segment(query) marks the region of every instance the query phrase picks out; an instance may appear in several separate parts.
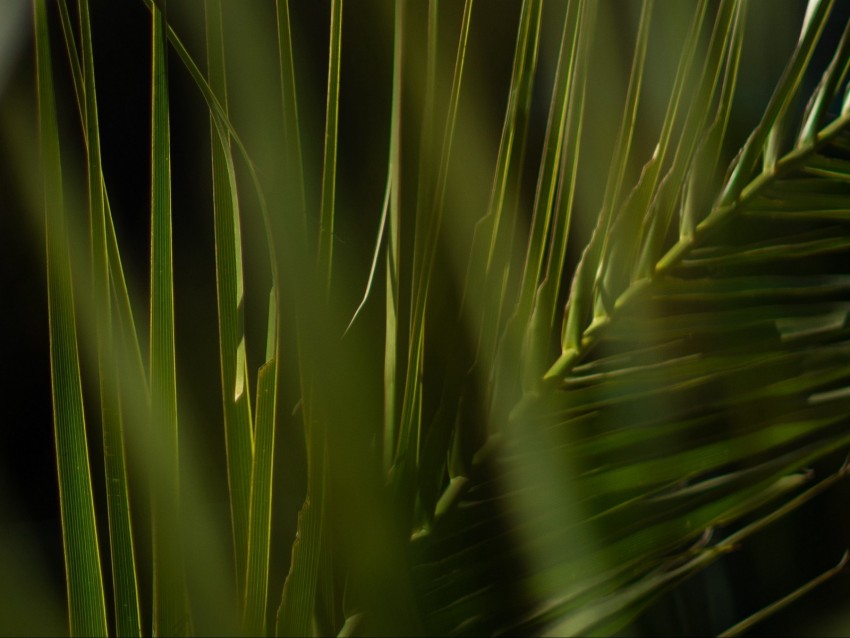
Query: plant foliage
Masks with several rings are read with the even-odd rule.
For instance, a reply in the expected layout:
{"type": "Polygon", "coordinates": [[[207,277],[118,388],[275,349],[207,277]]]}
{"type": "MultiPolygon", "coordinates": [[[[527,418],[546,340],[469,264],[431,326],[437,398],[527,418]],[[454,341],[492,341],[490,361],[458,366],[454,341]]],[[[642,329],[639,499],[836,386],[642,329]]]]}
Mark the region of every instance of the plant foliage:
{"type": "MultiPolygon", "coordinates": [[[[749,23],[762,17],[745,0],[691,1],[663,96],[652,64],[655,42],[670,42],[665,2],[630,2],[628,57],[614,110],[604,123],[607,170],[600,171],[596,99],[610,52],[600,30],[612,20],[613,3],[579,0],[517,2],[511,42],[499,41],[511,68],[498,103],[485,102],[475,89],[482,66],[476,38],[497,21],[487,2],[328,2],[326,76],[319,117],[305,106],[313,86],[303,72],[304,45],[292,20],[298,3],[138,2],[149,14],[150,121],[149,294],[135,296],[124,275],[128,261],[101,149],[99,54],[88,0],[34,1],[41,196],[46,263],[53,417],[70,631],[71,635],[171,635],[230,631],[248,635],[501,634],[609,635],[629,625],[657,599],[846,477],[850,403],[850,26],[831,0],[809,0],[796,42],[751,131],[742,136],[738,122],[749,23]],[[181,287],[174,282],[183,249],[171,228],[183,211],[172,199],[174,102],[168,97],[176,81],[190,84],[209,129],[210,149],[193,155],[197,170],[211,177],[211,205],[197,215],[214,233],[215,316],[193,316],[217,333],[217,417],[210,421],[187,408],[178,347],[181,287]],[[349,19],[367,20],[388,62],[361,90],[381,96],[379,140],[350,144],[349,19]],[[212,516],[199,462],[202,446],[184,430],[194,419],[223,444],[214,464],[226,483],[226,517],[212,516]],[[59,72],[73,88],[83,144],[78,149],[59,128],[59,72]],[[353,157],[384,194],[364,222],[350,184],[353,157]],[[274,46],[252,59],[248,40],[234,42],[227,16],[238,16],[274,46]],[[84,212],[62,182],[70,180],[87,193],[84,212]],[[87,180],[68,167],[71,153],[79,154],[87,180]],[[93,441],[102,441],[102,462],[92,463],[93,441]],[[485,133],[495,113],[502,133],[485,133]]],[[[847,554],[837,565],[729,630],[739,633],[842,571],[847,554]]]]}

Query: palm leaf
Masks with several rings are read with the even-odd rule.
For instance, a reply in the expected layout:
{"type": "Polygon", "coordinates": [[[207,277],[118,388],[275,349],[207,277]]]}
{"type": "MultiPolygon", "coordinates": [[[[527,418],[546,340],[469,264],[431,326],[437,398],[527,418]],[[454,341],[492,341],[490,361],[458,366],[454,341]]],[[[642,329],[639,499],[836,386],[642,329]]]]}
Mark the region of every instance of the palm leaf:
{"type": "MultiPolygon", "coordinates": [[[[102,427],[107,490],[116,634],[123,636],[137,636],[141,634],[140,611],[125,455],[125,443],[121,411],[120,391],[118,387],[110,387],[106,379],[110,365],[107,359],[114,349],[112,309],[108,245],[106,195],[103,183],[91,29],[88,2],[82,0],[79,5],[79,11],[85,90],[85,115],[87,134],[89,197],[93,276],[96,304],[102,427]]],[[[63,1],[61,7],[63,16],[68,13],[63,1]]]]}
{"type": "MultiPolygon", "coordinates": [[[[244,289],[242,259],[242,242],[237,193],[232,166],[231,150],[228,135],[222,133],[215,117],[211,115],[212,166],[216,245],[217,294],[219,310],[219,351],[230,498],[236,572],[237,591],[241,592],[245,579],[248,541],[250,478],[253,453],[253,439],[244,328],[244,289]]],[[[210,88],[215,92],[226,116],[227,104],[223,27],[220,2],[209,2],[206,9],[207,52],[210,88]]]]}
{"type": "MultiPolygon", "coordinates": [[[[637,210],[634,197],[647,187],[648,171],[659,171],[659,159],[653,158],[631,198],[611,215],[612,248],[595,289],[581,264],[573,282],[562,356],[546,375],[546,382],[529,391],[514,411],[495,460],[476,463],[464,492],[415,545],[419,592],[427,607],[430,632],[466,634],[541,630],[561,635],[616,631],[660,591],[689,576],[795,505],[813,496],[847,474],[844,469],[789,501],[813,476],[801,469],[850,445],[845,423],[850,415],[847,283],[849,176],[850,118],[844,113],[809,133],[811,114],[798,123],[794,146],[753,176],[751,172],[782,107],[798,96],[801,79],[829,12],[829,3],[816,3],[792,58],[767,112],[713,204],[693,221],[672,214],[684,201],[690,173],[705,166],[692,158],[709,152],[697,140],[715,138],[727,116],[732,91],[720,91],[715,116],[709,122],[710,94],[694,100],[687,109],[667,174],[637,210]],[[621,234],[629,215],[641,220],[639,237],[621,234]],[[706,545],[698,539],[721,527],[725,532],[706,545]],[[693,225],[681,233],[669,226],[679,218],[693,225]],[[518,576],[500,576],[512,562],[518,576]],[[595,312],[581,302],[595,298],[595,312]],[[496,569],[491,556],[504,556],[496,569]],[[620,271],[608,278],[606,268],[620,271]]],[[[719,5],[702,77],[702,88],[732,86],[740,47],[740,2],[719,5]]],[[[813,103],[832,102],[845,67],[837,57],[818,89],[813,103]]]]}
{"type": "MultiPolygon", "coordinates": [[[[297,104],[295,70],[294,66],[289,5],[288,0],[276,0],[277,34],[281,83],[283,115],[286,145],[286,154],[287,166],[284,172],[293,182],[291,189],[294,193],[296,215],[294,216],[301,225],[305,220],[304,212],[306,201],[304,190],[304,173],[301,136],[297,104]]],[[[305,234],[305,229],[302,225],[300,231],[305,234]]]]}
{"type": "Polygon", "coordinates": [[[253,635],[265,635],[266,609],[268,597],[269,558],[271,549],[272,482],[274,470],[273,460],[275,445],[277,375],[276,355],[278,339],[277,331],[278,313],[275,295],[270,293],[266,361],[259,371],[256,419],[256,451],[251,468],[250,495],[244,616],[244,624],[247,633],[253,635]]]}
{"type": "Polygon", "coordinates": [[[325,437],[319,435],[315,423],[308,412],[305,416],[305,424],[311,428],[311,438],[308,450],[308,479],[307,496],[298,516],[296,539],[293,543],[290,569],[283,590],[281,603],[277,613],[276,636],[300,636],[312,633],[312,620],[317,594],[317,585],[324,526],[327,525],[324,508],[327,500],[327,454],[325,448],[325,437]]]}
{"type": "MultiPolygon", "coordinates": [[[[342,0],[331,1],[326,110],[314,140],[308,111],[299,120],[295,70],[300,15],[283,0],[267,9],[246,9],[273,73],[232,104],[280,137],[256,165],[232,124],[225,81],[224,25],[219,0],[208,0],[203,73],[165,18],[165,0],[143,0],[153,16],[149,374],[142,356],[101,166],[91,33],[86,0],[79,2],[79,48],[65,2],[58,3],[87,148],[93,302],[74,307],[44,2],[36,2],[37,65],[46,210],[54,414],[72,633],[105,633],[106,625],[84,426],[77,329],[99,372],[117,633],[139,634],[138,608],[121,417],[128,423],[128,450],[152,455],[153,633],[192,632],[180,537],[191,529],[198,546],[187,557],[197,621],[241,608],[244,632],[286,634],[604,634],[620,631],[662,595],[847,477],[850,464],[830,467],[850,446],[850,98],[847,92],[849,24],[830,62],[813,64],[835,0],[810,0],[797,43],[757,126],[723,175],[745,37],[744,0],[695,1],[653,153],[640,157],[658,4],[643,0],[620,122],[610,127],[613,151],[596,214],[582,229],[578,213],[590,203],[583,183],[589,160],[594,173],[596,64],[608,58],[603,4],[572,0],[557,8],[564,20],[550,32],[547,16],[555,14],[543,0],[522,0],[494,173],[482,178],[481,202],[467,196],[478,168],[460,169],[457,157],[474,157],[487,173],[492,165],[470,151],[480,134],[455,125],[465,120],[469,66],[479,53],[471,2],[427,5],[427,49],[420,79],[410,36],[417,10],[395,1],[386,191],[365,294],[354,318],[365,308],[387,243],[384,321],[343,332],[338,319],[350,315],[351,255],[360,249],[334,237],[349,191],[339,146],[346,143],[342,0]],[[191,453],[178,463],[167,37],[202,94],[211,128],[220,375],[230,516],[217,525],[201,515],[203,496],[191,453]],[[234,150],[242,157],[265,227],[272,277],[265,365],[258,371],[256,397],[250,396],[245,341],[246,288],[234,150]],[[560,36],[531,215],[525,219],[526,154],[537,140],[533,119],[549,35],[560,36]],[[305,461],[306,490],[278,517],[277,427],[300,420],[306,449],[285,449],[285,459],[305,461]],[[447,31],[458,36],[444,127],[438,77],[447,31]],[[308,204],[302,151],[324,153],[315,216],[308,204]],[[237,588],[228,592],[230,556],[209,541],[231,532],[237,588]],[[290,551],[284,591],[276,588],[274,558],[290,551]],[[296,525],[294,542],[280,551],[274,545],[286,525],[296,525]],[[300,393],[300,417],[280,410],[282,399],[300,393]],[[591,234],[582,251],[570,255],[577,236],[591,234]],[[281,601],[273,628],[268,599],[281,601]],[[307,220],[319,218],[318,243],[307,220]]],[[[733,627],[738,633],[836,574],[846,561],[733,627]]]]}
{"type": "MultiPolygon", "coordinates": [[[[422,126],[422,141],[419,156],[419,181],[417,185],[416,214],[410,285],[410,307],[407,354],[400,418],[397,435],[386,439],[395,438],[395,460],[392,479],[395,489],[405,490],[412,485],[411,478],[420,467],[420,455],[424,436],[422,424],[422,383],[425,348],[425,329],[430,287],[437,253],[437,244],[443,217],[449,165],[452,154],[460,96],[463,83],[467,47],[473,4],[473,0],[468,0],[464,3],[447,114],[441,144],[435,145],[432,139],[436,125],[433,112],[436,99],[433,75],[436,71],[438,8],[437,1],[429,2],[428,38],[425,99],[426,108],[422,126]],[[439,157],[436,173],[432,170],[434,157],[439,157]]],[[[394,362],[395,355],[388,342],[384,360],[394,362]]],[[[397,306],[393,310],[396,314],[386,326],[391,329],[397,324],[397,306]]],[[[386,392],[394,391],[394,384],[385,380],[386,392]]],[[[405,506],[408,517],[414,509],[411,501],[405,506]]],[[[394,51],[397,58],[401,53],[400,47],[394,51]]]]}
{"type": "Polygon", "coordinates": [[[191,634],[191,625],[180,550],[177,397],[176,378],[171,203],[170,142],[165,44],[165,19],[161,10],[154,4],[151,8],[152,24],[152,88],[153,134],[152,153],[151,268],[150,376],[152,425],[164,456],[162,470],[154,476],[153,494],[154,604],[153,630],[155,634],[191,634]]]}
{"type": "Polygon", "coordinates": [[[54,429],[67,588],[70,629],[71,635],[107,635],[106,612],[89,463],[75,320],[71,262],[63,200],[59,140],[45,2],[35,2],[35,15],[40,138],[44,193],[52,392],[54,429]]]}
{"type": "Polygon", "coordinates": [[[330,28],[330,41],[324,145],[324,155],[322,167],[322,179],[318,252],[320,267],[325,274],[326,287],[330,289],[332,275],[335,209],[339,107],[339,94],[343,0],[332,0],[330,28]]]}
{"type": "MultiPolygon", "coordinates": [[[[107,509],[109,520],[116,630],[119,635],[139,635],[141,630],[136,568],[126,467],[124,429],[119,381],[108,372],[116,367],[112,358],[117,343],[114,337],[114,328],[120,328],[120,319],[116,320],[111,309],[112,277],[117,277],[123,286],[123,275],[120,259],[113,251],[116,246],[102,170],[89,10],[88,2],[82,1],[79,7],[81,51],[78,51],[67,3],[62,1],[58,5],[68,58],[71,65],[74,89],[82,122],[88,157],[89,221],[92,251],[91,260],[94,296],[97,350],[107,492],[107,509]]],[[[126,289],[118,293],[120,299],[129,304],[126,289]]],[[[145,385],[142,369],[134,383],[145,385]]],[[[138,343],[134,327],[129,325],[138,352],[138,343]]]]}
{"type": "Polygon", "coordinates": [[[726,630],[718,635],[722,638],[741,635],[754,625],[804,596],[814,589],[839,573],[845,568],[848,562],[848,552],[845,552],[838,564],[818,576],[779,600],[726,630]]]}

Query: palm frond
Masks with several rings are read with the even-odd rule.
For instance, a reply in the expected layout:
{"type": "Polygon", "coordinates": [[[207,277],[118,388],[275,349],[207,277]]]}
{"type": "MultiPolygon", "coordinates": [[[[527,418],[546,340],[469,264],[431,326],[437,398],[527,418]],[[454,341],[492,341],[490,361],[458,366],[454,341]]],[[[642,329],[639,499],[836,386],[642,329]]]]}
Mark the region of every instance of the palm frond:
{"type": "MultiPolygon", "coordinates": [[[[195,33],[181,33],[197,15],[186,4],[168,16],[165,0],[142,0],[152,19],[150,58],[142,65],[151,76],[149,326],[136,331],[130,260],[107,193],[107,90],[95,84],[96,12],[87,0],[58,4],[87,180],[70,171],[55,102],[63,98],[61,80],[54,84],[46,3],[35,0],[35,34],[40,140],[19,145],[41,149],[54,426],[71,634],[140,634],[147,613],[155,634],[189,633],[220,625],[258,635],[485,634],[604,635],[644,621],[642,615],[658,598],[736,550],[755,546],[760,533],[847,479],[850,447],[850,31],[833,0],[809,0],[800,29],[790,34],[787,63],[747,138],[735,109],[751,99],[747,39],[762,17],[744,0],[677,2],[673,22],[654,0],[630,3],[622,13],[594,0],[516,0],[510,29],[491,42],[488,29],[504,19],[473,4],[389,2],[366,5],[245,4],[229,15],[222,0],[207,0],[195,33]],[[210,200],[209,300],[218,309],[192,318],[210,321],[213,410],[195,409],[178,355],[180,231],[172,238],[172,161],[176,194],[196,187],[176,179],[184,158],[172,119],[184,109],[183,92],[168,93],[182,79],[197,86],[211,149],[195,148],[207,170],[210,200]],[[104,476],[90,476],[84,402],[90,381],[102,416],[104,476]],[[113,591],[102,580],[96,506],[102,492],[107,516],[113,591]],[[76,190],[78,181],[88,192],[89,250],[77,250],[76,190]],[[192,426],[200,421],[222,430],[209,453],[197,446],[192,426]],[[306,23],[321,14],[324,39],[314,50],[306,23]],[[189,76],[168,78],[167,43],[189,76]],[[501,102],[481,89],[503,71],[501,102]],[[622,88],[608,80],[622,47],[622,88]],[[675,22],[682,37],[673,52],[664,31],[675,22]],[[632,28],[623,47],[609,46],[610,34],[632,28]],[[381,23],[391,37],[360,42],[381,23]],[[368,74],[357,75],[360,54],[369,50],[368,74]],[[375,313],[372,294],[383,286],[383,308],[375,313]],[[265,329],[266,354],[251,350],[265,329]],[[221,485],[205,484],[207,465],[221,485]]],[[[788,586],[760,611],[718,621],[734,635],[798,599],[845,568],[843,561],[788,586]]]]}
{"type": "MultiPolygon", "coordinates": [[[[680,581],[734,547],[793,501],[788,499],[813,480],[810,464],[848,447],[848,305],[846,301],[848,242],[848,117],[843,113],[811,130],[812,107],[796,126],[794,146],[752,173],[780,111],[799,95],[801,79],[829,12],[829,3],[816,3],[771,104],[714,201],[694,210],[688,184],[709,177],[693,174],[713,162],[728,113],[740,49],[742,3],[727,2],[717,8],[698,96],[688,107],[678,137],[669,138],[676,153],[661,181],[658,154],[650,161],[632,195],[612,213],[609,260],[602,260],[596,284],[590,274],[600,261],[592,253],[596,234],[575,276],[567,310],[562,354],[540,385],[529,390],[514,411],[495,460],[479,463],[465,492],[418,543],[417,569],[433,632],[486,633],[501,630],[582,634],[615,631],[662,589],[680,581]],[[521,575],[507,579],[493,571],[491,556],[509,552],[521,575]],[[636,237],[622,232],[627,226],[639,231],[636,237]],[[450,564],[460,571],[446,576],[450,564]]],[[[845,68],[836,57],[817,89],[811,104],[832,103],[845,68]]]]}

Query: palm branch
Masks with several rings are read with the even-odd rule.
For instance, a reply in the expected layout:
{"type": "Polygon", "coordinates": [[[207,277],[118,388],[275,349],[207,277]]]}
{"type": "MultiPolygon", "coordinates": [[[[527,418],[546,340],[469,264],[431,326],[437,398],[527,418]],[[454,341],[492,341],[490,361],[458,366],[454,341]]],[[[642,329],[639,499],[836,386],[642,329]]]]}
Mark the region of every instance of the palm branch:
{"type": "MultiPolygon", "coordinates": [[[[591,634],[619,632],[658,598],[843,479],[850,469],[840,458],[850,447],[850,301],[850,30],[831,0],[809,0],[797,43],[754,129],[726,168],[748,20],[754,12],[743,0],[695,1],[651,156],[642,156],[639,113],[647,98],[647,55],[663,6],[641,2],[621,117],[614,121],[610,165],[589,221],[579,214],[595,67],[605,55],[597,26],[612,8],[594,0],[560,2],[557,52],[539,163],[533,160],[534,109],[550,4],[537,0],[519,2],[510,83],[486,201],[465,211],[458,194],[477,168],[457,166],[475,138],[462,129],[477,98],[468,96],[476,26],[492,8],[469,0],[451,9],[435,0],[419,7],[397,0],[378,10],[332,0],[321,139],[311,139],[299,79],[291,2],[241,6],[257,35],[275,39],[274,54],[238,102],[255,109],[240,128],[226,70],[250,59],[227,41],[226,2],[207,0],[201,20],[206,63],[202,66],[174,26],[172,2],[144,0],[152,18],[151,289],[147,299],[134,299],[123,276],[126,254],[115,231],[101,153],[90,5],[35,2],[42,192],[47,261],[54,418],[70,634],[202,633],[210,627],[249,634],[591,634]],[[200,92],[210,124],[211,160],[221,424],[228,497],[227,529],[205,510],[194,457],[178,450],[180,384],[176,371],[172,231],[169,71],[180,62],[200,92]],[[346,26],[349,11],[371,11],[392,28],[383,202],[362,301],[359,263],[338,239],[354,215],[336,176],[344,170],[346,26]],[[49,23],[59,19],[85,145],[87,217],[65,200],[49,23]],[[101,417],[109,536],[99,533],[86,434],[101,417]],[[261,252],[268,270],[261,286],[249,280],[243,251],[261,252]],[[247,330],[246,296],[263,298],[262,335],[247,330]],[[303,469],[304,492],[281,482],[282,459],[303,469]],[[93,415],[80,398],[91,366],[101,409],[93,415]],[[838,27],[842,33],[824,66],[814,53],[838,27]],[[136,308],[150,311],[150,346],[135,328],[136,308]],[[247,222],[263,228],[265,246],[242,236],[247,222]],[[529,169],[537,179],[531,206],[524,199],[529,169]],[[250,359],[253,340],[265,342],[260,366],[250,359]],[[583,247],[575,249],[582,221],[591,225],[583,247]],[[149,506],[153,514],[141,524],[133,508],[149,506]],[[450,56],[440,29],[452,23],[450,56]],[[300,505],[280,513],[282,493],[300,505]],[[304,448],[280,450],[293,434],[304,448]],[[383,311],[374,310],[383,279],[383,311]],[[321,170],[309,169],[310,148],[321,170]],[[138,591],[150,580],[151,600],[138,591]]],[[[839,565],[730,630],[736,633],[793,601],[843,568],[839,565]]]]}

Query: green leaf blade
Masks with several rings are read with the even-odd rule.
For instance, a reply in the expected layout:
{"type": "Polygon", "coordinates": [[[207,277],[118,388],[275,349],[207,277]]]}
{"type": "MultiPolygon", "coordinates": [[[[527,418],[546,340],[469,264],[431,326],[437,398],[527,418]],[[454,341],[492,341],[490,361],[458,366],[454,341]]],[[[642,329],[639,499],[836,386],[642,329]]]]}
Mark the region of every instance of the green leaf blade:
{"type": "Polygon", "coordinates": [[[336,186],[339,109],[339,93],[342,33],[343,0],[332,0],[331,10],[329,57],[324,143],[324,155],[323,159],[320,216],[320,229],[318,247],[319,266],[323,274],[324,282],[329,294],[332,277],[336,186]]]}
{"type": "Polygon", "coordinates": [[[152,197],[151,201],[150,386],[152,427],[158,440],[162,442],[163,466],[153,479],[153,528],[154,568],[153,635],[182,635],[191,633],[191,621],[182,564],[179,515],[179,470],[173,272],[169,109],[165,47],[166,23],[160,9],[154,4],[151,8],[152,26],[152,197]]]}
{"type": "Polygon", "coordinates": [[[279,351],[278,344],[278,308],[275,293],[273,289],[269,296],[269,305],[266,352],[267,360],[259,371],[257,385],[256,432],[256,447],[251,469],[247,556],[243,617],[243,625],[248,635],[265,635],[269,580],[269,563],[272,542],[271,531],[275,438],[277,415],[276,404],[278,377],[276,355],[279,351]]]}
{"type": "Polygon", "coordinates": [[[107,359],[114,350],[110,276],[109,270],[106,197],[101,157],[91,27],[87,0],[80,0],[79,9],[85,105],[90,218],[94,293],[97,318],[98,353],[104,452],[114,596],[116,634],[120,636],[141,636],[139,599],[127,477],[120,393],[117,386],[111,387],[106,378],[110,364],[107,359]]]}
{"type": "Polygon", "coordinates": [[[317,441],[311,447],[308,475],[308,494],[298,516],[296,536],[292,546],[290,570],[284,585],[281,603],[277,613],[276,636],[300,636],[313,635],[312,622],[317,596],[318,577],[325,523],[324,502],[326,494],[325,485],[325,466],[326,456],[323,449],[317,449],[321,444],[317,441]]]}
{"type": "Polygon", "coordinates": [[[265,635],[266,613],[268,594],[269,561],[272,540],[271,534],[273,461],[275,438],[275,424],[276,362],[270,359],[260,370],[258,379],[256,420],[257,426],[256,453],[252,469],[249,531],[245,597],[244,624],[247,635],[265,635]]]}
{"type": "Polygon", "coordinates": [[[34,3],[41,158],[44,182],[51,374],[54,428],[70,625],[71,636],[107,636],[106,610],[98,545],[82,398],[82,386],[77,348],[70,251],[66,238],[59,141],[47,20],[47,10],[44,0],[34,3]]]}
{"type": "MultiPolygon", "coordinates": [[[[219,352],[230,502],[236,572],[237,593],[240,597],[245,579],[247,557],[251,471],[253,452],[253,428],[251,419],[244,324],[244,292],[241,227],[238,200],[229,135],[216,121],[215,116],[210,114],[210,130],[212,154],[213,192],[217,285],[219,352]]],[[[224,35],[220,1],[216,0],[206,4],[206,29],[209,84],[227,115],[227,87],[225,73],[224,35]]]]}

